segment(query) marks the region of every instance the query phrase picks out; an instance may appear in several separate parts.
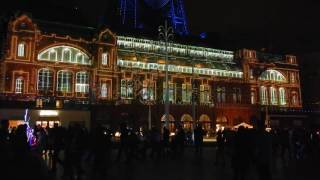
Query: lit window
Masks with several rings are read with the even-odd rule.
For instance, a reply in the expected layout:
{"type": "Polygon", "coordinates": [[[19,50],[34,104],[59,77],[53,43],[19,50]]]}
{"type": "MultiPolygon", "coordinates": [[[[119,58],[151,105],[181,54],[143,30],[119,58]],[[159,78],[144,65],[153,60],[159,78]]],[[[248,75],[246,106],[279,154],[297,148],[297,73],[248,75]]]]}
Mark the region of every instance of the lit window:
{"type": "Polygon", "coordinates": [[[132,99],[133,97],[133,81],[130,79],[122,79],[121,82],[121,98],[124,99],[132,99]]]}
{"type": "Polygon", "coordinates": [[[268,103],[267,98],[268,94],[267,96],[267,91],[266,87],[262,86],[260,88],[260,100],[262,105],[266,105],[268,103]]]}
{"type": "Polygon", "coordinates": [[[63,63],[64,61],[71,62],[71,50],[68,48],[64,48],[62,51],[62,59],[63,63]]]}
{"type": "Polygon", "coordinates": [[[23,93],[23,89],[24,85],[23,78],[20,77],[16,79],[15,88],[15,93],[23,93]]]}
{"type": "Polygon", "coordinates": [[[265,71],[260,75],[259,79],[262,80],[277,81],[286,81],[285,77],[278,71],[274,70],[267,70],[265,71]]]}
{"type": "Polygon", "coordinates": [[[210,102],[210,86],[208,85],[200,85],[200,102],[205,104],[209,104],[210,102]]]}
{"type": "Polygon", "coordinates": [[[241,101],[241,92],[240,88],[233,88],[233,103],[240,103],[241,101]]]}
{"type": "Polygon", "coordinates": [[[296,92],[292,92],[292,98],[291,102],[292,100],[292,105],[294,105],[294,106],[298,105],[298,101],[297,94],[296,92]]]}
{"type": "Polygon", "coordinates": [[[274,87],[270,87],[270,101],[272,105],[274,105],[279,104],[277,102],[277,98],[276,89],[274,87]]]}
{"type": "Polygon", "coordinates": [[[107,82],[106,84],[105,82],[101,84],[101,92],[100,96],[103,98],[106,98],[108,95],[108,91],[107,82]]]}
{"type": "Polygon", "coordinates": [[[251,92],[251,104],[255,104],[255,92],[251,92]]]}
{"type": "Polygon", "coordinates": [[[49,52],[49,60],[56,61],[57,59],[57,52],[53,49],[52,48],[49,52]]]}
{"type": "Polygon", "coordinates": [[[88,65],[86,64],[91,64],[91,61],[89,60],[89,56],[79,49],[69,46],[56,46],[47,49],[43,51],[38,54],[38,60],[47,61],[57,61],[67,63],[74,63],[83,64],[88,65]]]}
{"type": "MultiPolygon", "coordinates": [[[[169,102],[175,103],[176,93],[176,84],[171,82],[168,83],[169,85],[169,89],[168,87],[169,93],[169,102]]],[[[163,98],[164,102],[166,98],[166,84],[164,81],[163,83],[163,98]]]]}
{"type": "Polygon", "coordinates": [[[280,105],[285,105],[286,103],[285,89],[281,87],[280,89],[279,87],[279,99],[280,105]]]}
{"type": "Polygon", "coordinates": [[[192,85],[190,84],[182,84],[182,102],[186,103],[190,103],[191,102],[192,94],[192,85]]]}
{"type": "Polygon", "coordinates": [[[291,73],[290,74],[291,83],[295,83],[295,75],[293,72],[291,73]]]}
{"type": "Polygon", "coordinates": [[[218,87],[217,90],[217,103],[225,103],[226,101],[226,92],[225,87],[218,87]]]}
{"type": "Polygon", "coordinates": [[[73,61],[76,60],[77,63],[81,64],[85,64],[84,59],[84,55],[80,53],[77,54],[75,59],[73,59],[73,61]]]}
{"type": "Polygon", "coordinates": [[[72,73],[68,71],[59,71],[57,74],[58,79],[57,84],[57,91],[64,92],[71,92],[72,88],[72,73]]]}
{"type": "Polygon", "coordinates": [[[84,93],[88,93],[89,91],[89,76],[87,72],[78,72],[76,75],[76,92],[84,93]]]}
{"type": "Polygon", "coordinates": [[[253,73],[253,69],[250,69],[249,71],[250,75],[250,79],[253,79],[254,78],[253,73]]]}
{"type": "Polygon", "coordinates": [[[108,53],[102,53],[102,65],[108,65],[108,53]]]}
{"type": "Polygon", "coordinates": [[[38,90],[41,91],[47,91],[52,89],[53,85],[53,75],[52,71],[51,71],[47,69],[40,69],[38,73],[38,90]]]}
{"type": "Polygon", "coordinates": [[[146,80],[144,81],[143,82],[142,96],[143,100],[154,100],[154,84],[155,86],[154,82],[146,80]]]}
{"type": "Polygon", "coordinates": [[[20,57],[24,57],[25,55],[25,44],[23,43],[19,43],[18,46],[18,56],[20,57]]]}

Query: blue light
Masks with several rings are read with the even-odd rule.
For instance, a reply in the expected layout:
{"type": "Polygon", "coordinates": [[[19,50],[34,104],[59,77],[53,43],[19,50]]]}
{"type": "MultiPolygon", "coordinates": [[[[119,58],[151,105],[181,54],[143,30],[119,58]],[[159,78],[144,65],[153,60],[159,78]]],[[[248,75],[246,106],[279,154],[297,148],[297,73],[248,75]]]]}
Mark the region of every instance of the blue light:
{"type": "Polygon", "coordinates": [[[207,37],[207,33],[203,32],[199,34],[200,38],[202,39],[206,39],[207,37]]]}

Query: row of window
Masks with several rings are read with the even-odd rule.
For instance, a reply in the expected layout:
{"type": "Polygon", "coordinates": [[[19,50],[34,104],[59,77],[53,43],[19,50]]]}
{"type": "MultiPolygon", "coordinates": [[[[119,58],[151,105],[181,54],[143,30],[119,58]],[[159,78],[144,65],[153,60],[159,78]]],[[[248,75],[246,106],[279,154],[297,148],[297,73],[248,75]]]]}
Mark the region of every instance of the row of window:
{"type": "MultiPolygon", "coordinates": [[[[57,72],[57,81],[56,90],[60,92],[65,92],[67,93],[72,92],[73,82],[73,73],[69,71],[65,70],[62,70],[57,72]]],[[[38,76],[37,87],[38,91],[44,91],[42,92],[52,91],[53,89],[53,71],[52,71],[48,69],[40,69],[38,72],[38,76]]],[[[78,72],[76,73],[75,84],[75,92],[84,93],[88,93],[89,91],[89,73],[85,72],[78,72]]],[[[22,77],[18,77],[15,81],[15,93],[23,93],[24,87],[24,78],[22,77]]]]}
{"type": "MultiPolygon", "coordinates": [[[[172,65],[168,65],[168,71],[171,72],[175,72],[192,74],[193,72],[196,74],[208,75],[221,76],[238,78],[242,78],[243,73],[238,71],[232,71],[216,69],[206,68],[201,68],[195,67],[193,68],[194,70],[192,71],[192,67],[188,66],[184,66],[174,65],[170,64],[172,65]]],[[[120,67],[133,68],[143,69],[148,70],[156,70],[165,71],[165,64],[153,63],[148,63],[136,61],[124,60],[119,59],[117,63],[120,67]]]]}
{"type": "MultiPolygon", "coordinates": [[[[130,79],[121,79],[121,86],[120,93],[122,99],[132,99],[137,96],[141,96],[144,101],[151,100],[155,100],[155,82],[146,80],[143,83],[142,89],[138,92],[134,92],[134,82],[130,79]]],[[[192,96],[192,85],[189,83],[184,83],[181,87],[181,103],[187,103],[187,104],[192,102],[192,97],[197,97],[196,93],[197,90],[194,91],[194,96],[192,96]]],[[[210,104],[212,102],[211,87],[208,85],[200,85],[199,93],[198,95],[200,103],[206,104],[210,104]]],[[[168,102],[175,103],[180,100],[177,100],[178,92],[176,83],[168,82],[168,102]]],[[[217,87],[216,92],[217,97],[216,102],[219,103],[226,103],[226,87],[217,87]]],[[[233,88],[232,99],[233,97],[233,103],[241,103],[241,88],[233,88]]],[[[166,101],[166,84],[164,81],[162,95],[163,101],[166,101]]]]}
{"type": "MultiPolygon", "coordinates": [[[[269,105],[267,104],[274,105],[286,105],[287,103],[287,97],[285,88],[281,87],[277,89],[278,88],[273,87],[269,87],[269,92],[267,88],[268,87],[262,86],[260,88],[260,103],[263,105],[269,105]]],[[[298,98],[297,93],[293,91],[291,94],[291,101],[292,105],[298,105],[298,98]]],[[[255,95],[253,91],[251,94],[251,100],[252,104],[255,104],[255,95]]]]}
{"type": "MultiPolygon", "coordinates": [[[[70,46],[56,46],[47,49],[38,54],[38,60],[47,61],[55,61],[69,63],[73,63],[87,65],[91,65],[92,63],[90,59],[89,60],[89,56],[80,50],[70,46]]],[[[25,57],[26,46],[25,43],[19,43],[17,48],[17,53],[18,57],[25,57]]],[[[107,53],[102,53],[101,56],[101,64],[104,65],[108,65],[109,63],[109,54],[107,53]]]]}

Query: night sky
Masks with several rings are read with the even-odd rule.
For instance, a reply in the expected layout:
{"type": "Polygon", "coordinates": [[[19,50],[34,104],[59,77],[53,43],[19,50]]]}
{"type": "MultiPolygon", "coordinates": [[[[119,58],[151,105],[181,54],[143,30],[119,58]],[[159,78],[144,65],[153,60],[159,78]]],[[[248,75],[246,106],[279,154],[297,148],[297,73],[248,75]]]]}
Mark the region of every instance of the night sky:
{"type": "MultiPolygon", "coordinates": [[[[290,53],[298,55],[301,66],[301,75],[303,78],[303,92],[307,97],[308,101],[320,101],[318,93],[320,89],[319,85],[314,87],[314,82],[320,83],[320,23],[319,19],[320,15],[320,2],[317,0],[305,0],[298,2],[286,0],[225,0],[221,1],[209,0],[185,0],[185,8],[191,33],[195,36],[202,32],[208,33],[207,41],[211,42],[213,47],[232,50],[240,48],[248,48],[257,49],[266,48],[268,51],[276,53],[290,53]]],[[[45,1],[31,0],[11,0],[7,6],[1,5],[0,10],[0,15],[13,10],[23,10],[31,12],[37,18],[90,26],[97,26],[99,21],[111,21],[115,19],[110,15],[116,12],[117,0],[49,0],[45,1]]]]}
{"type": "MultiPolygon", "coordinates": [[[[320,50],[318,43],[320,39],[320,28],[319,24],[320,10],[320,2],[316,0],[306,0],[298,2],[286,0],[225,0],[221,1],[207,0],[202,0],[198,1],[192,0],[185,0],[185,7],[189,25],[192,34],[196,35],[202,32],[208,32],[208,39],[217,40],[217,35],[220,41],[225,41],[220,47],[228,48],[228,44],[232,46],[236,43],[236,48],[241,45],[250,48],[260,48],[263,46],[272,50],[284,52],[307,52],[320,50]]],[[[10,0],[8,6],[0,6],[2,12],[11,10],[20,9],[29,11],[35,14],[42,12],[42,16],[51,16],[49,19],[60,21],[68,21],[96,27],[97,22],[109,15],[108,21],[112,20],[110,14],[116,12],[116,8],[117,0],[49,0],[45,1],[29,0],[10,0]],[[73,17],[65,15],[68,10],[78,14],[73,17]]]]}

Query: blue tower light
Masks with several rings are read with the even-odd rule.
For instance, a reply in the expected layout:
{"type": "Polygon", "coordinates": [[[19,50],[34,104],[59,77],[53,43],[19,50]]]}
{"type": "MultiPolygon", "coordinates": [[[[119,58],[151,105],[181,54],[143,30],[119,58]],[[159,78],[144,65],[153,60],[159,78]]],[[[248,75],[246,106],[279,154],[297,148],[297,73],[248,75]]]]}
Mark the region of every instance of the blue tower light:
{"type": "Polygon", "coordinates": [[[147,5],[147,7],[157,11],[161,12],[161,16],[169,20],[169,22],[174,29],[175,33],[182,35],[188,35],[189,31],[187,26],[187,22],[185,13],[183,0],[119,0],[121,21],[121,24],[134,29],[144,27],[145,22],[142,22],[143,4],[147,5]]]}

